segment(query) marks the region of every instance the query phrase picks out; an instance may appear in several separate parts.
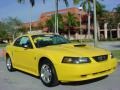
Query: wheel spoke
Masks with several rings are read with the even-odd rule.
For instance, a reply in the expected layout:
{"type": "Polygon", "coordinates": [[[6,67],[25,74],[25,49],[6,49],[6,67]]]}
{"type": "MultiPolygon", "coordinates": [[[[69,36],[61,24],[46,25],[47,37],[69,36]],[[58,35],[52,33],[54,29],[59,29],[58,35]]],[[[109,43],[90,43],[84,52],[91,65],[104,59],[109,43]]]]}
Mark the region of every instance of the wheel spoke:
{"type": "Polygon", "coordinates": [[[11,67],[11,62],[9,58],[7,60],[7,67],[10,71],[11,67]]]}
{"type": "Polygon", "coordinates": [[[41,68],[41,76],[42,80],[46,83],[50,83],[51,81],[52,75],[50,67],[48,65],[44,64],[41,68]]]}

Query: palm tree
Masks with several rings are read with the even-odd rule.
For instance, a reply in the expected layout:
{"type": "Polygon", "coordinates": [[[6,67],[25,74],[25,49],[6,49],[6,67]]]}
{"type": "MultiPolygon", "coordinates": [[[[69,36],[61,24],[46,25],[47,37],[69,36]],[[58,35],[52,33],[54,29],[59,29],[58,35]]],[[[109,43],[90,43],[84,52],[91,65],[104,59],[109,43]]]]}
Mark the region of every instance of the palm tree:
{"type": "MultiPolygon", "coordinates": [[[[31,32],[32,29],[32,22],[31,18],[32,14],[31,16],[32,11],[30,9],[30,27],[29,25],[30,29],[31,32]]],[[[35,0],[29,0],[30,3],[33,8],[35,4],[35,0]]],[[[19,4],[20,3],[23,3],[27,0],[17,0],[19,4]]]]}
{"type": "MultiPolygon", "coordinates": [[[[30,3],[32,7],[35,5],[35,0],[29,0],[30,3]]],[[[19,4],[20,3],[23,3],[27,0],[17,0],[19,4]]]]}
{"type": "MultiPolygon", "coordinates": [[[[56,31],[54,32],[58,33],[59,32],[58,29],[58,16],[57,18],[58,14],[58,1],[61,1],[59,0],[55,0],[56,9],[55,16],[55,25],[56,31]]],[[[30,3],[32,7],[35,5],[35,0],[29,0],[30,3]]],[[[68,7],[69,6],[68,1],[69,0],[63,0],[66,6],[68,7]]],[[[22,3],[23,2],[24,4],[25,0],[18,0],[19,3],[22,3]]],[[[43,0],[43,2],[44,4],[46,0],[43,0]]]]}
{"type": "MultiPolygon", "coordinates": [[[[80,6],[82,6],[84,10],[88,12],[88,37],[90,34],[90,22],[91,24],[90,18],[91,12],[93,9],[92,10],[93,4],[93,0],[73,0],[74,4],[79,4],[80,2],[80,6]]],[[[105,6],[100,3],[100,2],[96,0],[96,7],[97,17],[101,17],[103,14],[103,13],[105,6]]],[[[98,21],[96,22],[98,23],[98,21]]],[[[98,25],[98,26],[99,26],[100,25],[98,25]]]]}
{"type": "MultiPolygon", "coordinates": [[[[59,31],[58,26],[59,28],[58,24],[59,20],[58,22],[58,1],[62,1],[60,0],[55,0],[56,11],[55,12],[55,29],[56,31],[54,32],[59,33],[59,32],[58,29],[59,31]]],[[[67,8],[69,5],[68,0],[63,0],[67,8]]]]}
{"type": "Polygon", "coordinates": [[[92,10],[92,3],[94,2],[92,0],[73,0],[74,1],[74,4],[79,4],[80,3],[80,6],[82,6],[84,10],[88,12],[88,37],[90,36],[90,15],[92,10]],[[81,3],[80,2],[81,2],[81,3]]]}

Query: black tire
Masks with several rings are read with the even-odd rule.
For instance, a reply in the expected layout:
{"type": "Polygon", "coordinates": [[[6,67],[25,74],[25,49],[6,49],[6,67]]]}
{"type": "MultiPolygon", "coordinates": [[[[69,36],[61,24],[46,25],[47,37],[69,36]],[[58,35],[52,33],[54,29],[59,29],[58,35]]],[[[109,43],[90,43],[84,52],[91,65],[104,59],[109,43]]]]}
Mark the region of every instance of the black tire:
{"type": "MultiPolygon", "coordinates": [[[[60,83],[58,81],[57,75],[53,64],[49,61],[48,60],[43,61],[42,63],[40,63],[40,78],[43,84],[48,87],[53,87],[53,86],[57,86],[60,83]],[[48,74],[49,73],[52,73],[48,75],[51,75],[49,76],[49,79],[47,83],[43,78],[45,77],[43,74],[44,73],[46,72],[48,74]],[[44,70],[44,67],[47,68],[45,72],[43,71],[44,70]],[[49,69],[47,70],[47,69],[49,69]]],[[[47,77],[47,76],[46,77],[47,77]]]]}
{"type": "Polygon", "coordinates": [[[10,72],[14,71],[14,70],[11,59],[8,55],[8,57],[6,57],[6,66],[9,72],[10,70],[10,72]]]}

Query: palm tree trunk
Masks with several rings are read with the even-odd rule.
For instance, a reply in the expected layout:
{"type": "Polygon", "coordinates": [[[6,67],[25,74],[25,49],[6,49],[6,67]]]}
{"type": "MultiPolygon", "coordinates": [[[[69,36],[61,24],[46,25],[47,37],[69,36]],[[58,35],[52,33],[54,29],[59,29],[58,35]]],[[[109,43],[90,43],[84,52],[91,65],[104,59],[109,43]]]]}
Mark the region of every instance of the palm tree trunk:
{"type": "Polygon", "coordinates": [[[55,16],[55,33],[59,34],[57,33],[59,33],[58,28],[58,0],[55,0],[55,9],[56,7],[55,16]]]}
{"type": "Polygon", "coordinates": [[[55,0],[55,10],[56,8],[55,13],[55,28],[54,32],[56,35],[57,31],[57,1],[59,0],[55,0]]]}
{"type": "Polygon", "coordinates": [[[112,40],[112,29],[110,29],[110,40],[112,40]]]}
{"type": "Polygon", "coordinates": [[[93,0],[93,4],[94,12],[94,47],[97,47],[97,39],[98,41],[97,36],[97,30],[96,32],[97,28],[96,23],[96,17],[97,19],[96,14],[96,0],[93,0]]]}
{"type": "Polygon", "coordinates": [[[88,39],[90,39],[90,10],[88,13],[88,39]]]}
{"type": "Polygon", "coordinates": [[[29,28],[31,32],[32,30],[32,11],[33,7],[30,7],[30,19],[29,28]]]}
{"type": "Polygon", "coordinates": [[[59,23],[58,18],[58,0],[57,0],[56,5],[57,3],[56,8],[56,13],[57,11],[56,15],[57,13],[56,17],[57,15],[56,22],[56,29],[58,35],[59,33],[59,32],[58,28],[59,30],[58,25],[59,27],[58,21],[59,23]]]}
{"type": "Polygon", "coordinates": [[[70,29],[69,27],[68,34],[68,38],[70,41],[71,34],[70,33],[70,29]]]}
{"type": "Polygon", "coordinates": [[[54,25],[55,23],[54,28],[54,32],[56,35],[56,19],[57,21],[56,16],[56,11],[55,14],[55,21],[54,25]]]}
{"type": "MultiPolygon", "coordinates": [[[[68,37],[69,41],[71,36],[70,35],[70,27],[68,30],[68,37]]],[[[68,7],[66,7],[67,11],[67,15],[69,12],[68,7]]],[[[69,26],[70,26],[70,25],[69,24],[69,26]]]]}

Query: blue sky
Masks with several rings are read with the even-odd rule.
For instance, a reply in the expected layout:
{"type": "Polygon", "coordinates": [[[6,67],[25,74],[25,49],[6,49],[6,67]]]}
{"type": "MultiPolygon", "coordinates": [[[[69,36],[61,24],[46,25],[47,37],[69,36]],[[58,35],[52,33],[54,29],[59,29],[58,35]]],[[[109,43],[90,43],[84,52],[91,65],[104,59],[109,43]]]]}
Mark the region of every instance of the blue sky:
{"type": "MultiPolygon", "coordinates": [[[[19,4],[18,5],[17,0],[1,0],[0,5],[0,19],[3,19],[9,17],[16,17],[23,21],[24,22],[29,22],[30,15],[31,9],[31,7],[28,1],[29,0],[26,0],[26,3],[24,4],[19,4]]],[[[41,14],[42,13],[50,11],[54,11],[55,9],[54,0],[48,0],[48,1],[46,0],[46,3],[44,4],[43,5],[42,0],[36,0],[36,4],[34,8],[32,10],[32,21],[34,21],[38,20],[41,14]]],[[[102,2],[106,7],[106,9],[110,11],[115,7],[116,7],[117,4],[120,4],[120,0],[105,0],[102,2]]],[[[59,9],[61,9],[65,8],[65,5],[62,1],[62,0],[61,1],[59,4],[59,9]]],[[[70,7],[75,7],[72,3],[72,0],[69,0],[70,4],[70,7]]],[[[77,7],[79,6],[75,6],[77,7]]]]}

